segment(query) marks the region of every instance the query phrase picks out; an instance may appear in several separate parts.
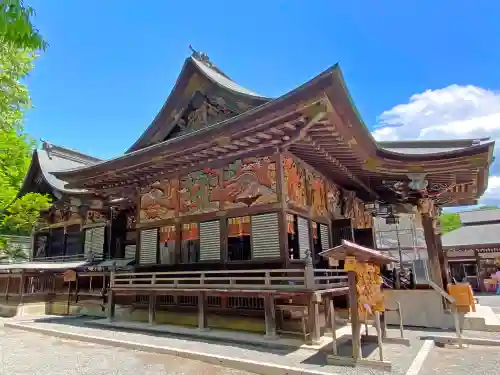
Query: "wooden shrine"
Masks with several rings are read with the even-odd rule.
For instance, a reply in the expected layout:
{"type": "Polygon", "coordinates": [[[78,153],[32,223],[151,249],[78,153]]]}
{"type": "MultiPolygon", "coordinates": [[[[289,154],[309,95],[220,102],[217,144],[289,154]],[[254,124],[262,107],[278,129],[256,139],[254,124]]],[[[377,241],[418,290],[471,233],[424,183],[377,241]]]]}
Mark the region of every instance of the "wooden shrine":
{"type": "Polygon", "coordinates": [[[494,143],[489,141],[442,141],[428,153],[421,153],[419,142],[377,143],[361,120],[348,92],[339,66],[335,65],[303,85],[276,99],[266,97],[238,85],[213,63],[206,54],[195,51],[186,60],[173,90],[152,123],[124,155],[110,160],[90,162],[71,169],[52,169],[51,176],[62,184],[59,188],[64,190],[48,225],[35,231],[34,254],[54,254],[54,248],[63,256],[73,255],[72,236],[66,228],[59,237],[55,224],[67,228],[72,220],[79,223],[80,247],[74,253],[86,261],[75,269],[77,274],[103,274],[101,298],[111,319],[131,317],[150,322],[178,322],[203,328],[214,325],[218,316],[224,316],[224,323],[239,319],[230,327],[276,335],[275,307],[289,304],[302,306],[309,341],[319,341],[320,332],[319,313],[328,297],[344,302],[349,291],[348,274],[342,265],[334,266],[318,254],[343,244],[342,240],[373,248],[372,215],[393,216],[417,206],[422,214],[434,280],[442,287],[445,261],[440,255],[439,235],[434,222],[441,206],[470,203],[478,199],[484,191],[494,143]],[[73,214],[58,219],[58,207],[65,208],[73,214]]]}

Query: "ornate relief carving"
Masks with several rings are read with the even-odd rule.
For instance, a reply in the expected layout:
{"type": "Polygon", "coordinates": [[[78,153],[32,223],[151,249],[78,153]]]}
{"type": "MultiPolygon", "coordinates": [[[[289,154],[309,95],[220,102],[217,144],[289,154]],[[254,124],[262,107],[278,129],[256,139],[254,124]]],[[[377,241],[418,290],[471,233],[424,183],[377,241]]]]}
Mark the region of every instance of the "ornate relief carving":
{"type": "Polygon", "coordinates": [[[320,216],[326,216],[327,212],[326,191],[326,184],[324,178],[313,173],[308,174],[307,183],[308,189],[309,191],[310,205],[314,214],[320,216]]]}
{"type": "Polygon", "coordinates": [[[204,213],[216,211],[219,209],[219,201],[213,199],[212,195],[214,190],[220,187],[220,178],[218,170],[213,170],[209,168],[203,169],[205,170],[193,172],[182,178],[180,183],[179,198],[179,215],[187,215],[204,213]]]}
{"type": "Polygon", "coordinates": [[[327,200],[328,210],[334,218],[338,218],[341,214],[342,202],[341,195],[341,191],[339,187],[333,183],[328,181],[327,184],[327,200]]]}
{"type": "Polygon", "coordinates": [[[238,160],[224,168],[222,187],[214,189],[211,199],[224,202],[224,208],[248,207],[260,204],[274,203],[278,201],[276,187],[276,164],[267,156],[262,158],[249,158],[242,160],[238,160]]]}
{"type": "Polygon", "coordinates": [[[179,118],[178,125],[188,131],[195,131],[229,118],[235,116],[237,113],[227,107],[226,101],[222,97],[214,96],[209,97],[199,91],[194,93],[190,103],[182,115],[176,114],[179,118]]]}
{"type": "Polygon", "coordinates": [[[354,201],[354,227],[358,229],[362,229],[371,228],[372,226],[372,218],[370,214],[366,212],[365,211],[364,202],[357,198],[355,198],[354,201]]]}
{"type": "Polygon", "coordinates": [[[305,168],[296,163],[294,159],[290,157],[285,157],[283,160],[284,183],[285,195],[288,203],[301,207],[307,207],[306,173],[305,168]]]}
{"type": "Polygon", "coordinates": [[[173,218],[176,212],[178,199],[178,187],[179,185],[177,180],[165,180],[156,182],[151,185],[142,192],[140,203],[140,216],[139,220],[142,222],[173,218]]]}
{"type": "Polygon", "coordinates": [[[92,210],[89,210],[87,213],[85,221],[85,224],[91,224],[104,222],[106,221],[106,217],[100,212],[92,210]]]}
{"type": "Polygon", "coordinates": [[[136,214],[135,210],[133,210],[127,214],[127,224],[126,222],[127,229],[135,229],[136,225],[136,214]]]}
{"type": "Polygon", "coordinates": [[[343,202],[343,206],[342,215],[346,218],[354,219],[355,217],[354,206],[355,192],[349,191],[344,190],[342,196],[343,202]]]}
{"type": "Polygon", "coordinates": [[[428,215],[432,217],[436,216],[436,213],[437,207],[432,199],[428,198],[423,198],[418,200],[417,207],[419,212],[424,215],[428,215]]]}

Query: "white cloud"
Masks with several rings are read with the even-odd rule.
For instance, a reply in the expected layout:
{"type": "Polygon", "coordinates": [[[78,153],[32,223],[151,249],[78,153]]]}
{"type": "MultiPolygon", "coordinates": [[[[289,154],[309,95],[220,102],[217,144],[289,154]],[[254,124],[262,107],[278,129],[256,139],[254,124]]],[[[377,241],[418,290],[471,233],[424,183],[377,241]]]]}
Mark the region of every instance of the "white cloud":
{"type": "MultiPolygon", "coordinates": [[[[411,96],[408,103],[398,105],[382,113],[379,118],[377,127],[372,133],[377,140],[382,141],[413,139],[475,139],[489,137],[497,142],[495,154],[500,155],[500,93],[473,86],[451,85],[445,88],[434,90],[430,90],[411,96]]],[[[500,166],[495,163],[490,170],[491,175],[488,185],[488,189],[483,198],[481,203],[492,204],[500,204],[500,166]]]]}

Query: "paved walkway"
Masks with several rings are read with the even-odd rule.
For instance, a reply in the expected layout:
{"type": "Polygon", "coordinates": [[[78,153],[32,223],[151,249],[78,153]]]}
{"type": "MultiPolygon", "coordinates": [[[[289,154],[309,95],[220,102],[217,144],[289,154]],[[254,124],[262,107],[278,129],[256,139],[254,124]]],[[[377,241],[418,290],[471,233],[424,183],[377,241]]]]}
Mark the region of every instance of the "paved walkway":
{"type": "Polygon", "coordinates": [[[0,327],[0,374],[5,375],[137,375],[167,375],[171,374],[198,375],[256,375],[247,372],[231,369],[173,356],[146,353],[132,350],[59,339],[39,334],[20,331],[0,327]]]}
{"type": "MultiPolygon", "coordinates": [[[[145,333],[117,331],[85,326],[85,319],[65,319],[58,322],[52,321],[24,322],[25,325],[45,328],[69,333],[86,335],[170,348],[175,350],[202,353],[214,356],[221,356],[243,360],[265,363],[270,363],[287,367],[298,367],[304,370],[332,374],[356,375],[361,374],[383,375],[382,371],[365,368],[359,368],[355,369],[346,367],[331,366],[326,364],[326,353],[320,353],[306,349],[271,349],[267,347],[263,347],[235,344],[225,345],[219,342],[209,342],[193,338],[188,339],[179,337],[151,335],[145,333]]],[[[407,335],[412,344],[410,348],[394,344],[384,344],[385,359],[393,363],[393,374],[404,375],[422,345],[422,341],[418,338],[424,333],[415,331],[407,331],[407,335]]],[[[364,357],[376,358],[378,354],[375,344],[365,348],[364,357]]],[[[350,347],[349,342],[339,348],[341,354],[346,354],[350,347]]],[[[390,335],[396,335],[396,331],[390,331],[390,335]]]]}
{"type": "Polygon", "coordinates": [[[487,306],[491,307],[495,314],[500,315],[500,296],[498,295],[484,294],[477,294],[477,297],[480,305],[487,306]]]}
{"type": "Polygon", "coordinates": [[[465,349],[433,348],[420,370],[419,375],[497,375],[500,371],[500,351],[499,347],[480,346],[471,346],[465,349]]]}

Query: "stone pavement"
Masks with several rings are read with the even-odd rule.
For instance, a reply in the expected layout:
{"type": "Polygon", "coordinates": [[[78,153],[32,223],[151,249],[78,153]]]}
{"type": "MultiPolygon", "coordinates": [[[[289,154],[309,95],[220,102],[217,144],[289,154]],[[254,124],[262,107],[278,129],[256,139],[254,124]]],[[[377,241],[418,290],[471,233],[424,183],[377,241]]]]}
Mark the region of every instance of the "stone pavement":
{"type": "Polygon", "coordinates": [[[199,375],[256,375],[250,373],[174,356],[147,353],[126,349],[59,339],[35,333],[19,331],[0,327],[0,374],[5,375],[123,375],[166,375],[170,374],[199,375]]]}
{"type": "Polygon", "coordinates": [[[436,347],[432,349],[420,370],[419,374],[424,375],[496,375],[500,373],[500,349],[497,347],[481,346],[472,346],[463,349],[447,348],[442,348],[436,347]]]}
{"type": "MultiPolygon", "coordinates": [[[[382,375],[383,371],[359,367],[357,369],[326,365],[326,353],[300,348],[274,348],[205,340],[198,338],[188,338],[165,334],[149,334],[142,332],[102,329],[95,326],[88,326],[89,318],[63,318],[34,320],[18,318],[7,322],[20,324],[24,327],[49,330],[66,335],[74,335],[107,339],[109,344],[125,342],[158,348],[169,348],[166,352],[174,355],[148,353],[127,348],[84,343],[7,328],[0,330],[1,360],[0,374],[35,374],[46,375],[54,373],[51,367],[54,362],[58,373],[71,374],[163,374],[252,375],[248,372],[226,369],[217,365],[237,368],[255,373],[290,374],[337,374],[354,375],[365,374],[382,375]],[[262,371],[260,365],[270,364],[281,369],[277,372],[262,371]],[[209,364],[202,364],[194,359],[208,358],[209,364]],[[58,364],[59,348],[64,363],[58,364]],[[3,349],[7,347],[17,347],[12,353],[3,349]],[[115,371],[112,367],[114,360],[118,363],[115,371]],[[40,366],[40,372],[32,372],[40,366]]],[[[411,348],[393,344],[384,344],[385,359],[393,363],[393,374],[400,375],[465,374],[493,374],[492,369],[500,368],[497,358],[500,347],[474,346],[461,350],[455,349],[433,348],[429,351],[425,350],[424,339],[433,336],[454,336],[453,332],[429,330],[405,330],[405,335],[411,342],[411,348]],[[422,357],[420,363],[423,367],[415,366],[418,357],[422,357]],[[474,361],[482,359],[481,365],[474,367],[474,361]]],[[[500,333],[465,331],[464,337],[500,340],[500,333]]],[[[365,346],[364,357],[377,358],[378,352],[375,345],[365,346]]],[[[340,354],[347,354],[350,350],[350,341],[339,347],[340,354]]],[[[400,332],[396,329],[389,329],[389,337],[397,337],[400,332]]]]}
{"type": "Polygon", "coordinates": [[[480,305],[487,306],[491,307],[495,314],[500,315],[500,296],[496,295],[488,294],[481,294],[477,293],[476,296],[480,305]]]}
{"type": "MultiPolygon", "coordinates": [[[[90,327],[85,325],[86,319],[68,319],[29,321],[22,322],[23,326],[47,329],[70,334],[84,335],[145,345],[169,348],[171,352],[181,353],[186,352],[221,358],[218,363],[226,365],[229,359],[235,361],[245,361],[251,364],[256,363],[254,371],[259,373],[257,365],[270,364],[284,368],[280,373],[291,373],[286,368],[293,368],[296,373],[339,374],[352,375],[365,374],[382,375],[383,371],[360,367],[354,368],[326,365],[326,353],[321,353],[306,349],[279,349],[239,344],[226,344],[214,341],[209,342],[196,338],[175,337],[171,335],[150,335],[146,333],[128,332],[90,327]]],[[[414,331],[406,331],[407,335],[412,344],[410,348],[394,344],[384,344],[385,359],[393,363],[393,374],[402,375],[406,372],[423,343],[419,338],[422,332],[414,331]]],[[[370,345],[364,353],[364,357],[368,356],[374,359],[378,354],[375,345],[370,345]]],[[[350,343],[348,342],[339,348],[340,353],[346,353],[350,348],[350,343]]],[[[399,330],[390,330],[389,335],[394,337],[399,330]]],[[[252,365],[244,369],[251,371],[252,365]]]]}

